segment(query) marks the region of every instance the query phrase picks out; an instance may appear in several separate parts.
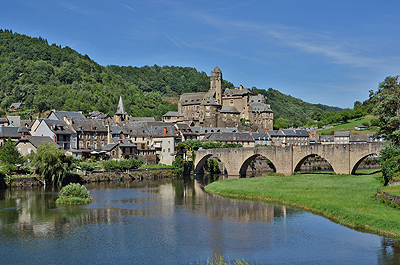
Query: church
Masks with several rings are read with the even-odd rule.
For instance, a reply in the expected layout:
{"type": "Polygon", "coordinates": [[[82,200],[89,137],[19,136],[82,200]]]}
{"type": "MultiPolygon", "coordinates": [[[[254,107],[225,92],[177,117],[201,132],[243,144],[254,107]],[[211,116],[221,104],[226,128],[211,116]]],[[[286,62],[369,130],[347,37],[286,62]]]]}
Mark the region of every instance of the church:
{"type": "Polygon", "coordinates": [[[183,115],[183,121],[189,124],[189,126],[216,127],[236,127],[240,130],[264,131],[266,129],[273,130],[273,112],[267,102],[267,98],[262,95],[254,95],[247,89],[241,86],[233,89],[223,89],[222,84],[222,72],[220,68],[215,67],[210,76],[210,89],[208,92],[190,93],[181,94],[178,104],[178,112],[183,115]]]}

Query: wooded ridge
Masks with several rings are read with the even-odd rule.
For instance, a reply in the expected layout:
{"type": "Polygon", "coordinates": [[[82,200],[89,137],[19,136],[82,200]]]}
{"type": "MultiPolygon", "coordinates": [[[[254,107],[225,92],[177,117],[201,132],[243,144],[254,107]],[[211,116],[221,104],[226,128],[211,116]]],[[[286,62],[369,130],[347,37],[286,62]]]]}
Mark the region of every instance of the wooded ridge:
{"type": "MultiPolygon", "coordinates": [[[[76,111],[81,111],[85,114],[95,110],[114,115],[121,94],[128,113],[134,117],[149,116],[161,120],[162,115],[169,111],[177,111],[177,105],[166,101],[166,97],[178,99],[182,93],[208,91],[210,86],[209,78],[205,72],[199,72],[195,68],[174,66],[160,66],[156,65],[139,67],[110,65],[102,66],[94,61],[87,55],[82,55],[67,46],[53,44],[49,45],[47,40],[41,37],[36,38],[0,29],[0,92],[3,96],[0,103],[2,117],[13,102],[21,102],[25,104],[25,115],[53,109],[76,111]]],[[[266,96],[274,112],[274,119],[282,117],[293,122],[306,123],[315,111],[320,112],[338,112],[340,108],[308,103],[301,100],[281,93],[271,88],[267,90],[254,88],[249,89],[255,94],[262,94],[266,96]]],[[[233,88],[233,84],[224,80],[223,84],[224,88],[233,88]]]]}

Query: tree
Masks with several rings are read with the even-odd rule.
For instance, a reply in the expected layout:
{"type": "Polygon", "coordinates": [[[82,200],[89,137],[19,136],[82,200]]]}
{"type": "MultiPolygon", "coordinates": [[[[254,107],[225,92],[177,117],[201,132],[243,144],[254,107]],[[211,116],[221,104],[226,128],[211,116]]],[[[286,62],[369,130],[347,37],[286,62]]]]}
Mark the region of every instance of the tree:
{"type": "Polygon", "coordinates": [[[287,128],[291,127],[290,126],[290,124],[289,120],[285,119],[281,117],[277,119],[274,124],[274,129],[287,128]]]}
{"type": "Polygon", "coordinates": [[[400,146],[400,85],[398,80],[399,76],[394,77],[388,76],[384,81],[379,84],[379,88],[377,92],[370,91],[370,97],[375,105],[374,114],[378,116],[379,128],[378,134],[384,136],[386,140],[392,143],[397,146],[400,146]]]}
{"type": "Polygon", "coordinates": [[[36,154],[32,154],[31,159],[31,165],[36,168],[36,174],[40,175],[45,182],[50,184],[54,186],[61,186],[63,180],[67,174],[72,168],[73,158],[65,156],[63,152],[50,143],[44,143],[39,146],[36,154]]]}
{"type": "Polygon", "coordinates": [[[379,159],[380,165],[381,163],[382,175],[382,182],[386,185],[395,177],[399,177],[400,175],[400,147],[397,146],[389,143],[390,144],[386,145],[384,149],[382,149],[381,154],[380,152],[381,156],[379,159]]]}
{"type": "Polygon", "coordinates": [[[0,161],[1,161],[6,164],[5,165],[5,170],[7,174],[10,174],[16,171],[16,164],[23,164],[25,161],[24,157],[21,156],[15,145],[12,141],[10,137],[4,146],[0,148],[0,161]]]}

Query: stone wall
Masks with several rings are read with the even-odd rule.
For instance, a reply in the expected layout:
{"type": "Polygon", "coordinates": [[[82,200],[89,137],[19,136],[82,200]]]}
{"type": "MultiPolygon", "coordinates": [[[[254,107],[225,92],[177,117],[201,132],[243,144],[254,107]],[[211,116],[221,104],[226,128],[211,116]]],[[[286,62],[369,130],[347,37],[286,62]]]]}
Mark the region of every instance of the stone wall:
{"type": "MultiPolygon", "coordinates": [[[[99,182],[122,181],[128,181],[148,179],[157,179],[171,177],[175,177],[171,169],[159,168],[161,169],[144,169],[132,170],[129,172],[121,173],[111,172],[91,173],[86,175],[80,174],[72,174],[66,177],[61,185],[66,185],[70,183],[86,183],[99,182]]],[[[4,178],[0,178],[0,189],[3,189],[17,187],[28,187],[43,186],[44,184],[40,177],[34,176],[28,177],[4,178]]]]}

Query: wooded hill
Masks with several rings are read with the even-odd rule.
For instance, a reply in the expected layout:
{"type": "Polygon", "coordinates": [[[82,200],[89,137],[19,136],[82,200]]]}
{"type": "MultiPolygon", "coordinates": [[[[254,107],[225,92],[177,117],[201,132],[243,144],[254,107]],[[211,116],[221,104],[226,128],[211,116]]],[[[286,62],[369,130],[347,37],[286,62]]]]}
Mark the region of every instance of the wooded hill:
{"type": "MultiPolygon", "coordinates": [[[[82,55],[67,46],[63,47],[55,44],[49,45],[46,39],[40,38],[34,38],[7,30],[0,30],[0,92],[2,96],[0,104],[3,114],[13,102],[21,102],[25,104],[26,114],[54,109],[89,112],[96,110],[112,115],[115,113],[119,97],[121,95],[128,113],[133,116],[152,116],[159,120],[168,111],[177,111],[177,105],[168,102],[163,98],[170,97],[178,99],[182,93],[208,91],[210,85],[209,78],[205,72],[198,72],[195,68],[171,66],[147,66],[139,67],[110,65],[106,67],[102,66],[90,59],[89,55],[82,55]]],[[[252,93],[266,95],[276,118],[283,117],[295,123],[306,123],[315,111],[324,112],[337,111],[341,109],[318,104],[311,104],[290,96],[285,95],[273,89],[268,90],[253,88],[252,93]]],[[[224,88],[232,88],[233,84],[224,80],[224,88]]]]}

